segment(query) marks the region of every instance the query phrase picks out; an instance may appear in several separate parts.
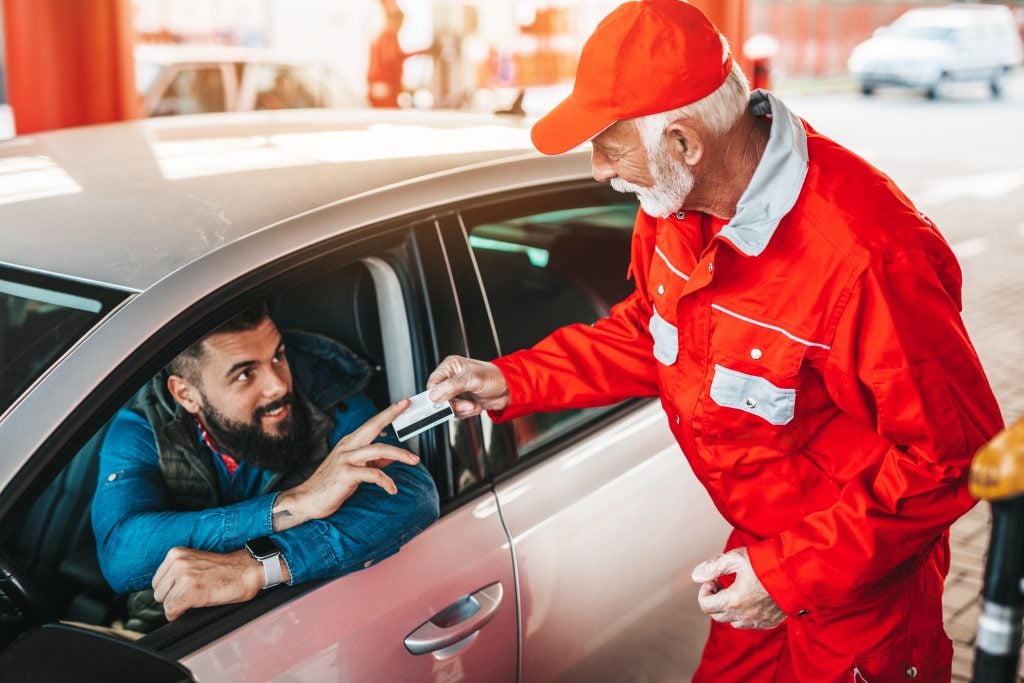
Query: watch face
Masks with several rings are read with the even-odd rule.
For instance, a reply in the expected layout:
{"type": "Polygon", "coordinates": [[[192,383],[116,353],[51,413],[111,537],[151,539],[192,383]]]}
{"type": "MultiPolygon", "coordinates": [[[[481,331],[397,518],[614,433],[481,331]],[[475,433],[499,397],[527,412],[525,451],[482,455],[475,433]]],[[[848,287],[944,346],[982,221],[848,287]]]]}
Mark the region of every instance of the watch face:
{"type": "Polygon", "coordinates": [[[268,537],[264,536],[249,541],[245,544],[250,553],[259,560],[280,553],[280,549],[274,540],[268,537]]]}

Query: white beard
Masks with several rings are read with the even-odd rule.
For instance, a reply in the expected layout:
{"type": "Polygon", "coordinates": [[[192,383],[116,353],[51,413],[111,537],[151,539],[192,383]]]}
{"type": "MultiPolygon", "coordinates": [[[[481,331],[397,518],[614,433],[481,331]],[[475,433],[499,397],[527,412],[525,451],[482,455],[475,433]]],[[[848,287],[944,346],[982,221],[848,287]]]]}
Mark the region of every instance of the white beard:
{"type": "Polygon", "coordinates": [[[676,165],[663,147],[654,154],[649,153],[652,159],[648,169],[655,182],[652,187],[642,187],[618,178],[611,179],[610,184],[616,191],[633,193],[637,196],[643,211],[654,218],[664,218],[679,211],[688,195],[692,191],[695,181],[693,176],[687,168],[676,165]]]}

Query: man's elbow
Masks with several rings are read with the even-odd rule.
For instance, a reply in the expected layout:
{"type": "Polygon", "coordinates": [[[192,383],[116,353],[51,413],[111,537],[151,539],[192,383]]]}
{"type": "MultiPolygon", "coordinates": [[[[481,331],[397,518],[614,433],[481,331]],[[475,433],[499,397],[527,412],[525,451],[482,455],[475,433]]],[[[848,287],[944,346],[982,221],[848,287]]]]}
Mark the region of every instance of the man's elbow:
{"type": "Polygon", "coordinates": [[[115,594],[124,594],[149,587],[150,577],[134,575],[130,567],[123,566],[123,562],[115,562],[114,558],[124,557],[126,553],[122,550],[112,549],[101,546],[98,550],[98,559],[101,573],[115,594]]]}
{"type": "Polygon", "coordinates": [[[97,559],[101,573],[115,594],[124,594],[148,588],[157,566],[147,567],[145,558],[146,553],[122,533],[119,525],[105,534],[97,534],[97,559]]]}

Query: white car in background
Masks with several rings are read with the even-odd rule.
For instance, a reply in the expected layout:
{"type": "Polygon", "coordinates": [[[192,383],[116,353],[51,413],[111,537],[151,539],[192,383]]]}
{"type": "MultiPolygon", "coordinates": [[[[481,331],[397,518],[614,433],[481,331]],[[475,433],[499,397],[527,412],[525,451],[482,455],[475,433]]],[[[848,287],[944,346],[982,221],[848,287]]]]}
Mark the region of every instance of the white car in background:
{"type": "Polygon", "coordinates": [[[874,37],[854,47],[848,62],[849,69],[858,80],[863,94],[872,95],[878,86],[896,86],[922,89],[930,99],[936,98],[942,85],[947,82],[973,80],[987,82],[994,97],[1001,93],[1003,77],[1023,60],[1021,40],[1012,12],[1004,6],[966,5],[910,9],[890,25],[877,30],[874,37]]]}
{"type": "Polygon", "coordinates": [[[157,116],[274,109],[366,106],[328,66],[318,62],[285,55],[270,50],[225,46],[141,45],[135,47],[136,84],[145,116],[157,116]]]}

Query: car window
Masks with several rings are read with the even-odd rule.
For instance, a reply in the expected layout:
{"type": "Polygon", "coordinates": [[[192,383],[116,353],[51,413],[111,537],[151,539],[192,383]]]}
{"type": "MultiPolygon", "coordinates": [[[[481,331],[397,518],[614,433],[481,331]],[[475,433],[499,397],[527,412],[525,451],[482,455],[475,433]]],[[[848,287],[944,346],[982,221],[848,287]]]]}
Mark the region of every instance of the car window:
{"type": "Polygon", "coordinates": [[[52,278],[46,278],[9,269],[0,269],[0,412],[6,409],[37,378],[42,374],[71,346],[95,325],[124,296],[119,293],[52,278]]]}
{"type": "Polygon", "coordinates": [[[901,25],[897,24],[893,26],[893,30],[891,35],[915,39],[928,40],[947,42],[952,42],[958,37],[955,29],[945,27],[925,25],[901,25]]]}
{"type": "Polygon", "coordinates": [[[222,71],[219,65],[214,66],[181,68],[162,96],[154,112],[155,116],[221,112],[226,110],[226,98],[222,71]]]}
{"type": "Polygon", "coordinates": [[[274,109],[318,107],[323,105],[320,83],[314,69],[275,65],[253,64],[249,68],[253,71],[256,89],[255,109],[274,109]]]}
{"type": "MultiPolygon", "coordinates": [[[[611,307],[629,294],[633,287],[626,276],[633,223],[637,209],[636,201],[617,195],[612,203],[513,216],[467,224],[470,243],[486,293],[501,354],[530,347],[559,327],[575,323],[590,324],[609,313],[611,307]]],[[[518,457],[525,457],[602,416],[606,407],[538,414],[518,419],[513,424],[518,457]]]]}
{"type": "MultiPolygon", "coordinates": [[[[336,413],[373,413],[401,397],[414,394],[439,359],[420,357],[425,351],[421,327],[407,311],[424,307],[425,288],[417,264],[411,229],[378,237],[373,250],[359,259],[319,264],[299,273],[279,277],[266,300],[271,318],[295,348],[319,359],[303,371],[293,364],[293,377],[303,377],[301,387],[309,401],[326,400],[336,413]],[[338,372],[356,377],[352,363],[365,363],[369,375],[338,396],[338,372]],[[294,330],[303,335],[300,346],[294,330]],[[324,385],[329,374],[334,384],[324,385]],[[338,343],[348,350],[339,352],[338,343]]],[[[112,426],[121,419],[121,435],[126,421],[150,420],[145,406],[162,405],[171,397],[153,393],[166,386],[166,376],[162,372],[130,387],[118,413],[93,430],[65,467],[47,482],[37,482],[35,490],[18,503],[18,512],[6,520],[0,560],[7,554],[23,580],[41,597],[38,605],[25,605],[24,594],[0,591],[0,647],[30,626],[28,613],[35,621],[57,619],[88,625],[131,637],[146,631],[125,597],[136,588],[113,590],[101,570],[92,524],[93,496],[99,482],[100,454],[112,426]]],[[[482,468],[462,425],[435,428],[401,444],[421,456],[443,498],[450,499],[456,489],[449,480],[458,480],[464,490],[482,479],[482,468]]],[[[100,315],[112,306],[107,297],[87,298],[82,289],[69,285],[66,292],[33,280],[32,287],[11,281],[0,269],[0,313],[27,310],[39,314],[63,311],[100,315]]],[[[237,302],[220,322],[254,302],[237,302]]],[[[9,335],[4,327],[0,342],[26,340],[9,335]]],[[[33,335],[46,336],[43,325],[35,325],[33,335]]],[[[167,639],[166,629],[157,629],[152,636],[167,639]]]]}

